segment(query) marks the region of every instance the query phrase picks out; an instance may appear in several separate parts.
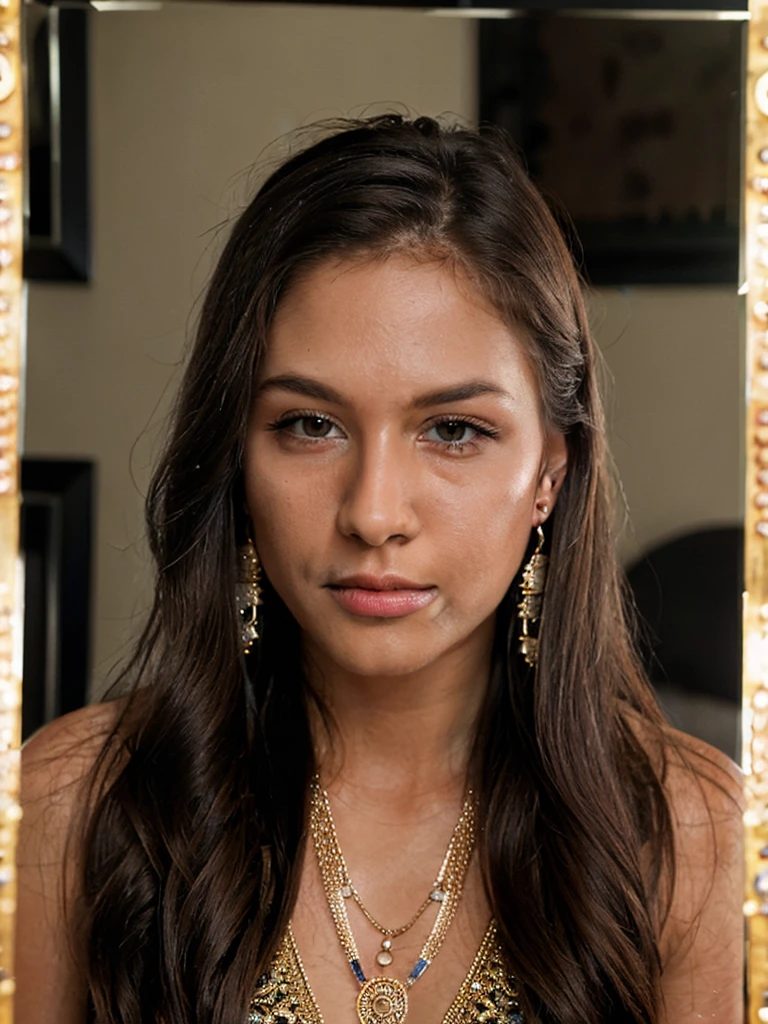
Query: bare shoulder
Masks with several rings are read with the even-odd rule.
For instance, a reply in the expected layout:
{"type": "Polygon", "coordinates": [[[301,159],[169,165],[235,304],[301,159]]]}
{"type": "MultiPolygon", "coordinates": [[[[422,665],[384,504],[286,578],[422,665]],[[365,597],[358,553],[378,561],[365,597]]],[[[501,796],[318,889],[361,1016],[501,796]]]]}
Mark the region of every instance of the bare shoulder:
{"type": "Polygon", "coordinates": [[[36,804],[47,805],[48,811],[52,801],[60,805],[69,803],[80,789],[80,784],[88,778],[104,745],[118,722],[125,701],[119,700],[90,705],[67,714],[47,724],[26,741],[22,749],[21,768],[21,800],[26,816],[32,812],[36,804]]]}
{"type": "Polygon", "coordinates": [[[124,699],[92,704],[66,714],[48,723],[31,736],[22,746],[22,758],[33,770],[53,761],[60,765],[72,761],[71,768],[76,772],[93,761],[117,722],[125,704],[124,699]]]}
{"type": "Polygon", "coordinates": [[[665,1023],[690,1024],[703,1018],[730,1024],[743,1020],[743,927],[742,906],[744,887],[743,840],[743,814],[746,807],[741,769],[725,754],[700,739],[666,725],[661,730],[637,720],[631,726],[653,762],[662,781],[670,813],[675,861],[668,913],[658,941],[663,964],[662,989],[665,1023]]]}
{"type": "Polygon", "coordinates": [[[718,872],[740,870],[743,838],[743,815],[746,808],[743,773],[736,763],[724,753],[699,738],[664,724],[660,730],[630,711],[627,720],[650,759],[662,783],[671,818],[677,863],[675,875],[675,902],[678,910],[687,899],[692,914],[698,896],[704,898],[718,872]]]}
{"type": "Polygon", "coordinates": [[[17,847],[18,903],[16,937],[16,1011],[19,1019],[48,1024],[81,1024],[86,1018],[86,995],[79,966],[77,937],[66,909],[77,894],[81,851],[78,844],[71,842],[80,809],[85,810],[87,786],[102,750],[120,720],[124,702],[116,701],[87,706],[51,722],[31,737],[22,748],[21,793],[22,812],[17,847]]]}
{"type": "Polygon", "coordinates": [[[17,859],[19,867],[38,867],[44,859],[57,860],[62,859],[74,814],[84,806],[84,798],[98,758],[119,719],[123,704],[121,700],[87,706],[65,715],[47,724],[26,741],[22,748],[21,759],[20,798],[22,814],[18,840],[17,859]]]}
{"type": "Polygon", "coordinates": [[[666,771],[664,782],[672,823],[676,862],[672,903],[668,925],[667,947],[670,952],[679,944],[683,948],[704,920],[719,920],[726,931],[730,920],[734,932],[741,930],[743,891],[743,817],[746,806],[743,772],[727,755],[696,737],[668,727],[666,731],[666,771]]]}
{"type": "Polygon", "coordinates": [[[665,731],[667,768],[666,789],[676,816],[681,824],[696,824],[704,814],[725,822],[737,822],[740,830],[743,812],[746,808],[743,773],[736,763],[723,752],[700,739],[667,726],[665,731]]]}
{"type": "Polygon", "coordinates": [[[650,759],[663,784],[673,817],[679,825],[694,825],[710,820],[713,815],[726,821],[737,821],[741,829],[741,816],[746,808],[743,773],[737,764],[723,752],[699,738],[665,724],[660,730],[630,709],[623,712],[625,719],[650,759]]]}

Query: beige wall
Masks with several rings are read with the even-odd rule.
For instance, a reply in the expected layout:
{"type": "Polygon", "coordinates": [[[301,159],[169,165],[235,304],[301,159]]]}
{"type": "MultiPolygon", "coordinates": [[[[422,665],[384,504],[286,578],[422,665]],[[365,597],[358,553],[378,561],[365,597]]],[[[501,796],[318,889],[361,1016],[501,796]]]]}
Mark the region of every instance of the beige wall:
{"type": "MultiPolygon", "coordinates": [[[[470,22],[401,11],[179,4],[155,12],[92,14],[92,72],[94,255],[93,282],[86,287],[33,284],[30,289],[27,450],[31,454],[87,456],[97,459],[99,476],[96,547],[94,685],[97,690],[147,608],[149,574],[141,536],[142,496],[186,336],[217,245],[216,226],[231,218],[253,187],[252,164],[279,159],[281,146],[263,149],[280,135],[314,119],[404,103],[423,114],[452,111],[471,119],[474,115],[474,28],[470,22]]],[[[606,291],[595,298],[600,337],[617,383],[613,441],[633,514],[634,535],[622,539],[622,553],[695,522],[734,520],[739,514],[738,444],[738,374],[736,300],[727,290],[606,291]]]]}
{"type": "Polygon", "coordinates": [[[94,224],[93,282],[87,287],[34,284],[30,287],[26,451],[31,454],[66,454],[96,458],[99,476],[96,547],[94,684],[97,688],[140,620],[149,599],[147,562],[141,539],[142,495],[170,393],[179,376],[175,367],[217,244],[215,228],[233,216],[253,187],[252,164],[277,160],[281,146],[262,152],[278,136],[317,119],[407,104],[425,115],[451,111],[470,118],[475,110],[472,25],[466,21],[430,18],[418,12],[235,5],[172,4],[159,11],[92,14],[92,149],[94,224]]]}
{"type": "Polygon", "coordinates": [[[625,562],[632,562],[644,549],[685,530],[739,522],[743,515],[742,478],[743,360],[739,324],[741,301],[733,287],[612,289],[600,291],[591,302],[592,320],[613,382],[608,394],[607,411],[610,443],[622,483],[631,518],[623,524],[618,540],[620,553],[625,562]]]}

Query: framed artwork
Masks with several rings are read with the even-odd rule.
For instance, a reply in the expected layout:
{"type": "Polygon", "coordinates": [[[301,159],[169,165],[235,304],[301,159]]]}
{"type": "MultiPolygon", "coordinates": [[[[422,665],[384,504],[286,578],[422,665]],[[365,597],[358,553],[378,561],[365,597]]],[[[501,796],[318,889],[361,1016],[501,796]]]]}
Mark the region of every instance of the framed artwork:
{"type": "Polygon", "coordinates": [[[87,91],[87,12],[83,9],[48,7],[34,3],[24,5],[23,12],[28,123],[28,186],[24,262],[24,277],[35,280],[88,281],[90,274],[90,250],[87,91]]]}
{"type": "MultiPolygon", "coordinates": [[[[434,5],[434,9],[441,10],[460,9],[464,11],[479,9],[485,12],[494,9],[534,12],[567,11],[640,11],[713,12],[726,13],[747,11],[749,0],[593,0],[586,4],[584,0],[528,0],[522,3],[512,4],[507,0],[446,0],[438,5],[434,5]]],[[[335,6],[425,8],[424,0],[335,0],[335,6]]],[[[288,2],[305,4],[308,0],[288,0],[288,2]]],[[[269,3],[273,0],[249,0],[255,2],[269,3]]],[[[327,0],[309,0],[313,5],[327,0]]],[[[66,0],[52,0],[52,2],[66,2],[66,0]]]]}
{"type": "Polygon", "coordinates": [[[503,20],[483,20],[479,24],[480,119],[505,127],[519,144],[530,173],[555,207],[572,219],[583,249],[583,267],[592,284],[735,284],[738,278],[741,156],[743,22],[731,20],[641,19],[585,16],[527,15],[503,20]]]}
{"type": "Polygon", "coordinates": [[[24,641],[24,665],[22,711],[22,740],[51,719],[82,706],[87,702],[90,661],[90,624],[94,464],[90,461],[24,458],[22,464],[21,548],[25,570],[24,641]]]}

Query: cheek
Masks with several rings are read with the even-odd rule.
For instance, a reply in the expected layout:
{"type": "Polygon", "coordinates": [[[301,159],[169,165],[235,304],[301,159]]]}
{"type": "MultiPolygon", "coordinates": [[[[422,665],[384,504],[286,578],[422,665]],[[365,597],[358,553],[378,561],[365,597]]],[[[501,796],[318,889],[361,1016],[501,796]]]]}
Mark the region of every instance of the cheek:
{"type": "Polygon", "coordinates": [[[474,597],[484,593],[495,594],[500,600],[518,570],[530,540],[532,528],[532,511],[535,497],[536,479],[526,485],[500,491],[496,488],[491,494],[480,487],[460,511],[457,507],[445,521],[449,526],[444,549],[454,553],[450,560],[454,560],[474,597]]]}
{"type": "Polygon", "coordinates": [[[246,502],[253,525],[255,541],[263,568],[273,585],[281,592],[290,579],[301,574],[301,567],[304,563],[303,553],[317,545],[328,531],[327,523],[332,522],[332,496],[326,482],[311,475],[290,473],[283,466],[279,466],[253,443],[246,448],[244,465],[246,502]]]}
{"type": "MultiPolygon", "coordinates": [[[[398,569],[427,575],[439,585],[447,602],[442,606],[449,614],[444,623],[485,618],[499,604],[518,570],[530,540],[541,450],[533,443],[478,463],[477,467],[457,465],[440,475],[432,470],[411,477],[412,489],[405,500],[412,500],[421,530],[398,554],[398,569]]],[[[300,606],[306,599],[306,584],[316,583],[316,574],[339,556],[345,557],[347,540],[337,532],[338,508],[344,483],[326,467],[323,472],[295,472],[280,459],[273,459],[266,445],[252,442],[246,448],[244,465],[246,500],[254,527],[254,536],[265,573],[297,618],[303,618],[300,606]]]]}
{"type": "Polygon", "coordinates": [[[473,481],[472,486],[446,490],[436,495],[429,517],[430,532],[434,540],[441,581],[446,589],[453,615],[468,621],[483,620],[498,607],[519,569],[531,539],[533,510],[537,491],[539,462],[535,451],[530,458],[517,462],[517,469],[510,475],[508,463],[496,465],[473,481]]]}

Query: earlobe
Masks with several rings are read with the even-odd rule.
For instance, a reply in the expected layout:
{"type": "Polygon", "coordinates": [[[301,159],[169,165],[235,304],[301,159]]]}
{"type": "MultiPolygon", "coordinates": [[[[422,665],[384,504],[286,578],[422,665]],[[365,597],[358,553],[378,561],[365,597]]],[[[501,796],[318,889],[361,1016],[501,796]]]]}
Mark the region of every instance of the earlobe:
{"type": "Polygon", "coordinates": [[[556,501],[567,471],[567,449],[564,435],[556,434],[549,439],[547,447],[547,460],[541,476],[536,496],[535,509],[532,524],[534,528],[540,526],[550,515],[556,501]]]}
{"type": "Polygon", "coordinates": [[[544,501],[537,500],[535,507],[535,511],[532,523],[533,528],[539,528],[548,517],[550,509],[548,504],[544,501]]]}

